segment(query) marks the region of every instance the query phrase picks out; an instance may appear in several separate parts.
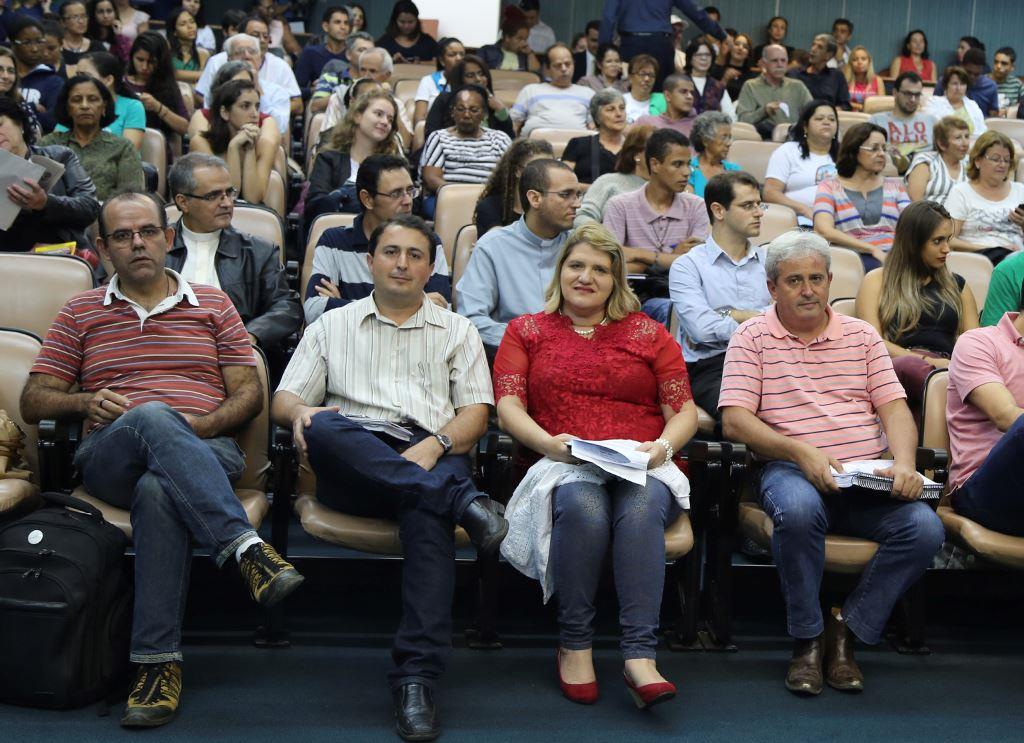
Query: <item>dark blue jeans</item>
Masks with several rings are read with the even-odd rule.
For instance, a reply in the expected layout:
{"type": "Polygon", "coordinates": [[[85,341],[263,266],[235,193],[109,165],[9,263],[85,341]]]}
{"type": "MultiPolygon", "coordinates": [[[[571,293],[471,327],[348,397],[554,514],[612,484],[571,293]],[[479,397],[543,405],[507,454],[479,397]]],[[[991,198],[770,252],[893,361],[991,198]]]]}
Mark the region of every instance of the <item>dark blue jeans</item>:
{"type": "Polygon", "coordinates": [[[1014,536],[1024,536],[1024,473],[1020,465],[1024,449],[1024,417],[1019,417],[1003,435],[984,462],[952,496],[952,504],[955,511],[989,529],[1014,536]]]}
{"type": "Polygon", "coordinates": [[[639,36],[631,34],[621,34],[620,51],[622,61],[627,62],[638,54],[649,54],[657,60],[659,65],[659,71],[653,90],[660,91],[665,78],[674,72],[675,49],[673,43],[673,36],[669,33],[658,33],[639,36]]]}
{"type": "Polygon", "coordinates": [[[233,438],[198,439],[185,418],[164,403],[149,402],[128,411],[112,423],[86,437],[75,454],[75,464],[90,494],[119,508],[130,509],[135,553],[135,592],[130,660],[141,664],[180,659],[181,622],[186,602],[193,541],[222,565],[245,539],[256,535],[230,483],[244,472],[244,458],[233,438]]]}
{"type": "Polygon", "coordinates": [[[664,529],[680,512],[666,485],[649,477],[645,487],[619,480],[602,485],[584,482],[567,483],[556,488],[553,495],[553,522],[550,558],[558,604],[561,647],[571,650],[589,649],[592,645],[594,601],[608,545],[612,541],[613,574],[620,607],[621,651],[625,659],[655,658],[665,569],[664,529]]]}
{"type": "Polygon", "coordinates": [[[789,462],[774,461],[765,465],[761,476],[760,493],[764,510],[773,520],[772,551],[787,606],[789,634],[798,640],[820,636],[824,627],[819,596],[825,558],[824,540],[828,532],[872,540],[879,543],[879,549],[864,570],[857,585],[842,607],[842,617],[857,637],[870,645],[878,642],[895,603],[924,572],[943,543],[944,529],[936,514],[923,502],[906,502],[872,491],[853,488],[834,493],[820,493],[805,478],[798,466],[789,462]]]}
{"type": "Polygon", "coordinates": [[[344,416],[330,411],[316,414],[305,434],[311,466],[317,477],[317,497],[324,505],[351,515],[397,519],[404,554],[402,585],[403,613],[392,651],[395,667],[388,675],[392,688],[415,681],[433,687],[442,674],[451,651],[452,611],[455,583],[454,526],[472,500],[483,496],[472,483],[470,458],[466,455],[444,455],[430,471],[400,456],[400,450],[430,435],[419,429],[410,444],[370,433],[344,416]]]}

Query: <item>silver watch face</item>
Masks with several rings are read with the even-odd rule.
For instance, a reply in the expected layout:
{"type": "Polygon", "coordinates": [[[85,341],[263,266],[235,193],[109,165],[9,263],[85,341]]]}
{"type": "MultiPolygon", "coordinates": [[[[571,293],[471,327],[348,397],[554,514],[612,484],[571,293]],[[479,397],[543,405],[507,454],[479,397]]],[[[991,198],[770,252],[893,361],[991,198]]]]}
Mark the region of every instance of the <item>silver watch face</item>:
{"type": "Polygon", "coordinates": [[[441,434],[435,434],[435,437],[439,442],[442,446],[446,452],[451,449],[452,445],[452,440],[447,435],[441,434]]]}

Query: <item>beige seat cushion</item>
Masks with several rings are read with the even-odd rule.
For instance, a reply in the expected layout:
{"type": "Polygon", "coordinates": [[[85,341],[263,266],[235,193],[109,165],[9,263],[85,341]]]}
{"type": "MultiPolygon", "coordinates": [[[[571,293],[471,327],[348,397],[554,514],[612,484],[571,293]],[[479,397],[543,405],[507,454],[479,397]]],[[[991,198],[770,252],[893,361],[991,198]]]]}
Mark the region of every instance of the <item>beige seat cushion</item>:
{"type": "Polygon", "coordinates": [[[694,543],[694,537],[690,520],[687,513],[683,513],[665,530],[665,548],[667,560],[675,560],[687,554],[692,550],[694,543]]]}
{"type": "MultiPolygon", "coordinates": [[[[402,548],[397,522],[386,519],[355,516],[345,514],[322,505],[312,495],[304,494],[297,498],[295,508],[304,530],[316,538],[351,549],[374,554],[402,555],[402,548]]],[[[456,546],[465,546],[470,543],[467,533],[460,527],[455,527],[456,546]]]]}
{"type": "MultiPolygon", "coordinates": [[[[825,570],[829,572],[856,574],[860,573],[877,551],[879,545],[871,541],[853,537],[829,534],[825,540],[825,570]]],[[[740,502],[739,520],[741,533],[765,549],[770,549],[773,530],[773,521],[765,512],[753,502],[740,502]]]]}
{"type": "MultiPolygon", "coordinates": [[[[118,508],[88,494],[84,487],[78,487],[73,491],[72,495],[95,506],[102,514],[105,520],[123,531],[129,539],[133,536],[129,510],[118,508]]],[[[236,489],[235,493],[241,502],[248,518],[253,527],[258,529],[269,510],[269,501],[265,493],[256,490],[246,489],[236,489]]]]}
{"type": "Polygon", "coordinates": [[[960,546],[995,564],[1017,569],[1024,569],[1024,538],[1006,535],[988,529],[957,513],[950,506],[941,506],[936,510],[950,539],[960,546]]]}
{"type": "Polygon", "coordinates": [[[2,479],[0,483],[0,514],[5,514],[30,505],[39,499],[39,488],[35,485],[28,481],[17,479],[2,479]]]}

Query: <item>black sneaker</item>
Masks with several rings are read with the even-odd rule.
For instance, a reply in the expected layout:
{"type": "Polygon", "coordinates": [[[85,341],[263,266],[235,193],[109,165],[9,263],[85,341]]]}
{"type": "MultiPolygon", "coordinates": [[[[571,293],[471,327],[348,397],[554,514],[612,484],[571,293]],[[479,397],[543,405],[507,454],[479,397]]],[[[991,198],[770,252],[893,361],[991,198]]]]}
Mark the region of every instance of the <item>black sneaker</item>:
{"type": "Polygon", "coordinates": [[[260,605],[268,608],[274,606],[292,592],[303,582],[304,578],[292,565],[282,558],[272,546],[264,541],[251,546],[243,553],[239,563],[239,570],[249,589],[252,598],[260,605]]]}
{"type": "Polygon", "coordinates": [[[178,707],[181,690],[181,664],[177,661],[139,665],[134,688],[128,698],[126,709],[120,721],[121,726],[131,728],[160,726],[170,721],[175,715],[178,707]]]}

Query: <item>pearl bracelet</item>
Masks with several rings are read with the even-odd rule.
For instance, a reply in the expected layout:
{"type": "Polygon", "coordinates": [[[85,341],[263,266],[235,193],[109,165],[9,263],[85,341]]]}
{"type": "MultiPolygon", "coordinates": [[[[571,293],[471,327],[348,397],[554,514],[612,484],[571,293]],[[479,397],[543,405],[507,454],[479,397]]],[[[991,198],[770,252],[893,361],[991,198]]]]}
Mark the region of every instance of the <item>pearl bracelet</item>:
{"type": "Polygon", "coordinates": [[[668,440],[664,438],[655,439],[655,443],[659,444],[665,449],[666,453],[666,461],[671,460],[674,454],[674,448],[668,440]]]}

